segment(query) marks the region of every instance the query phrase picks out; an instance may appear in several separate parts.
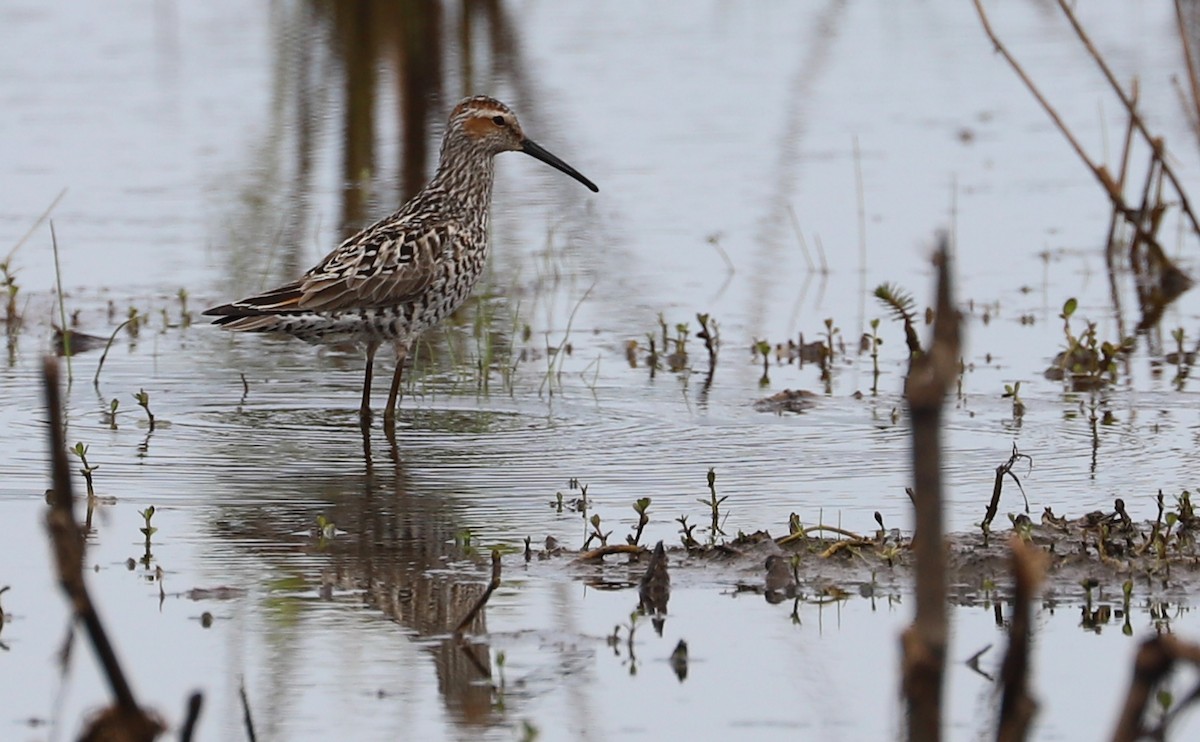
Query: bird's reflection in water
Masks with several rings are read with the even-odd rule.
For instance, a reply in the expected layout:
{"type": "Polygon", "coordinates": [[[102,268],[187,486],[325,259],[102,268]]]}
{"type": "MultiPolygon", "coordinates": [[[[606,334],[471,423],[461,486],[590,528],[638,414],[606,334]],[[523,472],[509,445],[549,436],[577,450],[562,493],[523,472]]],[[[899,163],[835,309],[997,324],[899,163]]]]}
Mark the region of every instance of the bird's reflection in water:
{"type": "Polygon", "coordinates": [[[383,441],[372,439],[372,429],[362,428],[363,462],[360,474],[344,478],[328,517],[342,533],[325,544],[329,562],[322,594],[349,593],[361,595],[364,607],[381,613],[407,629],[430,654],[438,688],[451,717],[468,726],[488,726],[503,721],[494,711],[491,657],[486,638],[486,606],[464,630],[465,639],[452,634],[486,589],[482,558],[461,543],[453,505],[447,494],[416,490],[407,475],[397,438],[390,432],[383,441]]]}

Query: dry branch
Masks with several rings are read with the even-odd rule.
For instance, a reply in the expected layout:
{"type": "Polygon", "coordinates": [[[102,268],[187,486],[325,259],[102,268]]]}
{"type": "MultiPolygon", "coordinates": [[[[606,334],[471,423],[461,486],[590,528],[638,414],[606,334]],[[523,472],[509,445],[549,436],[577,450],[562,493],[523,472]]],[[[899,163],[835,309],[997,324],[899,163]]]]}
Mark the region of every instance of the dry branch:
{"type": "Polygon", "coordinates": [[[1192,112],[1195,117],[1194,121],[1196,125],[1200,127],[1200,82],[1197,77],[1184,18],[1181,0],[1175,0],[1175,6],[1177,22],[1192,99],[1191,103],[1196,109],[1192,112]]]}
{"type": "MultiPolygon", "coordinates": [[[[985,32],[995,48],[1014,70],[1080,158],[1101,184],[1112,202],[1114,208],[1122,213],[1130,223],[1140,230],[1140,215],[1126,204],[1118,181],[1114,180],[1105,167],[1094,163],[1085,152],[1082,146],[1032,80],[995,34],[980,0],[973,0],[985,32]]],[[[1180,201],[1181,208],[1191,223],[1193,231],[1200,235],[1200,222],[1194,214],[1184,190],[1164,156],[1165,145],[1161,138],[1153,136],[1145,125],[1136,109],[1136,99],[1124,91],[1064,0],[1057,1],[1080,39],[1101,70],[1129,114],[1131,123],[1144,138],[1153,151],[1153,156],[1176,191],[1180,201]]]]}
{"type": "MultiPolygon", "coordinates": [[[[1152,135],[1136,111],[1135,102],[1121,87],[1112,71],[1092,43],[1090,38],[1084,30],[1066,0],[1058,0],[1058,4],[1087,50],[1099,67],[1108,82],[1128,112],[1134,125],[1152,149],[1164,173],[1179,196],[1181,208],[1188,217],[1192,225],[1193,231],[1200,235],[1200,223],[1192,210],[1184,189],[1165,159],[1165,146],[1162,138],[1152,135]]],[[[975,0],[978,8],[980,0],[975,0]]]]}
{"type": "Polygon", "coordinates": [[[647,550],[643,546],[627,544],[614,544],[600,547],[583,552],[577,557],[577,561],[593,561],[601,559],[606,556],[614,554],[625,554],[638,555],[647,550]]]}

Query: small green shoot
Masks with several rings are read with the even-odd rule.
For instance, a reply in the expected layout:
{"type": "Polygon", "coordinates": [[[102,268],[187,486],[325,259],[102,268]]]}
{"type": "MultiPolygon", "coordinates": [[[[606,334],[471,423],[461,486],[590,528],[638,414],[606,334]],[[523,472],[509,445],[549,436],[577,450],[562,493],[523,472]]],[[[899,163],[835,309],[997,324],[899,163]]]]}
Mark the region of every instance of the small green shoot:
{"type": "Polygon", "coordinates": [[[133,395],[138,405],[144,409],[148,417],[149,430],[154,432],[155,426],[155,417],[150,408],[149,403],[150,395],[144,389],[140,389],[139,392],[133,395]]]}
{"type": "Polygon", "coordinates": [[[871,390],[872,396],[878,396],[878,383],[880,375],[879,362],[879,349],[883,342],[878,333],[880,322],[879,318],[873,318],[869,324],[871,330],[870,334],[864,333],[860,347],[864,346],[870,351],[872,362],[872,386],[871,390]]]}
{"type": "Polygon", "coordinates": [[[145,525],[139,529],[144,535],[148,543],[150,538],[158,529],[151,525],[151,521],[156,511],[154,506],[150,505],[145,510],[139,511],[139,515],[144,519],[145,525]]]}
{"type": "Polygon", "coordinates": [[[323,548],[327,542],[335,537],[337,529],[335,523],[323,514],[318,514],[316,518],[316,535],[319,548],[323,548]]]}
{"type": "Polygon", "coordinates": [[[144,553],[141,562],[146,569],[149,569],[151,562],[153,558],[151,550],[151,537],[159,530],[150,523],[155,513],[155,508],[152,504],[138,514],[144,519],[144,526],[139,529],[144,536],[144,553]]]}
{"type": "Polygon", "coordinates": [[[720,342],[720,336],[718,323],[706,313],[697,313],[696,317],[701,330],[695,335],[704,341],[709,361],[708,370],[705,382],[705,388],[711,386],[716,367],[720,342]]]}
{"type": "Polygon", "coordinates": [[[584,551],[588,550],[593,540],[598,540],[601,547],[607,546],[607,538],[611,535],[611,531],[606,532],[602,531],[601,526],[602,521],[599,514],[593,514],[588,521],[592,529],[585,541],[583,547],[584,551]]]}
{"type": "Polygon", "coordinates": [[[715,468],[709,468],[707,475],[707,484],[710,491],[710,499],[698,498],[698,502],[709,506],[711,514],[711,524],[709,532],[709,538],[710,544],[715,544],[717,534],[726,535],[720,526],[721,520],[719,507],[728,497],[728,495],[724,496],[718,498],[715,486],[716,475],[715,468]]]}
{"type": "Polygon", "coordinates": [[[1002,399],[1012,399],[1012,412],[1014,421],[1019,422],[1023,417],[1026,408],[1019,395],[1021,384],[1020,380],[1011,385],[1005,384],[1002,399]]]}
{"type": "Polygon", "coordinates": [[[751,348],[756,356],[761,355],[763,364],[763,372],[759,382],[760,387],[766,387],[770,385],[769,371],[771,346],[769,341],[765,340],[756,340],[751,348]]]}
{"type": "Polygon", "coordinates": [[[834,341],[835,336],[840,336],[840,328],[836,327],[832,318],[828,318],[824,320],[825,329],[826,351],[822,355],[822,379],[827,381],[831,378],[832,372],[832,366],[836,351],[834,341]]]}
{"type": "Polygon", "coordinates": [[[108,411],[104,414],[109,424],[110,430],[118,430],[117,419],[119,404],[119,398],[114,397],[110,402],[108,411]]]}
{"type": "Polygon", "coordinates": [[[86,456],[89,447],[81,442],[77,442],[74,447],[69,450],[69,452],[79,458],[82,466],[80,472],[85,479],[88,498],[93,500],[95,493],[92,474],[100,467],[97,465],[89,465],[86,456]]]}
{"type": "Polygon", "coordinates": [[[180,288],[177,295],[180,305],[180,323],[183,328],[191,326],[192,318],[187,304],[189,295],[186,288],[180,288]]]}
{"type": "Polygon", "coordinates": [[[638,514],[639,518],[635,531],[632,535],[626,537],[629,544],[634,546],[638,545],[645,526],[649,523],[649,518],[647,512],[649,506],[651,502],[651,498],[647,497],[637,499],[633,506],[634,511],[638,514]]]}

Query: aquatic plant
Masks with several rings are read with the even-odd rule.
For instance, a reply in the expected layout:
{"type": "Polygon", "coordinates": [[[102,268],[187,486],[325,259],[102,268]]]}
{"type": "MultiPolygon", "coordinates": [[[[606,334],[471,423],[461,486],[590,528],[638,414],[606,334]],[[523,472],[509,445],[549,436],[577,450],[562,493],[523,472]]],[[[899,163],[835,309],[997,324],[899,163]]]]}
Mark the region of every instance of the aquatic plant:
{"type": "Polygon", "coordinates": [[[590,546],[593,540],[597,540],[601,547],[607,546],[607,538],[611,535],[612,531],[605,532],[601,530],[602,519],[598,513],[591,516],[586,522],[592,527],[584,542],[582,549],[586,551],[590,546]]]}
{"type": "Polygon", "coordinates": [[[824,320],[825,332],[825,350],[822,354],[821,379],[827,383],[831,380],[833,360],[834,360],[836,351],[834,341],[835,336],[840,336],[840,328],[836,327],[832,318],[828,318],[824,320]]]}
{"type": "Polygon", "coordinates": [[[869,323],[871,333],[864,333],[860,342],[860,349],[869,350],[872,363],[872,383],[871,392],[872,396],[878,396],[878,383],[880,375],[879,362],[879,349],[883,342],[878,333],[880,322],[879,318],[872,318],[869,323]]]}
{"type": "Polygon", "coordinates": [[[151,432],[155,429],[155,417],[150,408],[149,403],[150,395],[144,389],[140,389],[139,392],[133,395],[138,405],[144,409],[148,418],[148,425],[151,432]]]}
{"type": "Polygon", "coordinates": [[[718,497],[715,485],[716,477],[715,468],[709,468],[707,475],[707,485],[710,492],[710,499],[698,498],[698,502],[710,507],[711,523],[709,530],[709,543],[714,545],[717,535],[726,535],[721,526],[722,521],[720,510],[721,504],[727,499],[729,495],[718,497]]]}
{"type": "Polygon", "coordinates": [[[119,405],[119,399],[114,396],[110,402],[108,411],[104,413],[104,419],[108,422],[110,430],[118,430],[117,420],[117,416],[119,405]]]}
{"type": "Polygon", "coordinates": [[[1019,423],[1023,417],[1026,408],[1019,394],[1021,385],[1021,381],[1016,381],[1012,385],[1004,384],[1004,392],[1001,396],[1002,399],[1012,399],[1012,413],[1014,422],[1019,423]]]}
{"type": "Polygon", "coordinates": [[[144,554],[142,560],[143,565],[148,569],[152,560],[151,545],[151,536],[159,530],[150,523],[156,511],[155,507],[152,505],[143,510],[138,512],[144,521],[144,526],[139,529],[144,536],[144,554]]]}
{"type": "Polygon", "coordinates": [[[66,194],[66,189],[63,189],[37,218],[22,237],[18,239],[0,263],[0,275],[3,279],[0,283],[5,295],[5,309],[6,331],[11,351],[13,341],[19,331],[21,324],[21,316],[18,311],[16,301],[20,288],[16,281],[16,269],[13,261],[18,251],[48,218],[50,213],[66,194]]]}
{"type": "Polygon", "coordinates": [[[876,287],[873,294],[892,314],[894,319],[903,322],[906,344],[909,350],[910,361],[921,353],[920,342],[915,329],[915,301],[911,294],[894,284],[884,283],[876,287]]]}
{"type": "Polygon", "coordinates": [[[674,337],[668,337],[668,327],[661,313],[659,318],[662,334],[664,352],[673,347],[666,357],[668,369],[676,373],[689,370],[689,358],[686,346],[690,331],[687,323],[676,323],[674,327],[675,333],[674,337]]]}
{"type": "Polygon", "coordinates": [[[1133,349],[1135,342],[1131,337],[1115,343],[1098,339],[1096,323],[1087,320],[1085,330],[1078,337],[1072,332],[1071,320],[1079,305],[1074,297],[1065,301],[1059,316],[1063,321],[1065,348],[1055,356],[1051,366],[1045,373],[1048,379],[1067,381],[1073,391],[1085,391],[1101,388],[1116,380],[1118,372],[1117,360],[1133,349]]]}
{"type": "Polygon", "coordinates": [[[763,372],[759,382],[760,387],[765,387],[770,385],[769,373],[771,344],[765,340],[755,340],[751,347],[753,353],[755,357],[762,356],[763,372]]]}
{"type": "Polygon", "coordinates": [[[192,322],[192,317],[187,305],[189,295],[186,288],[181,287],[176,294],[180,306],[179,310],[180,324],[181,328],[189,328],[192,322]]]}
{"type": "Polygon", "coordinates": [[[638,545],[644,528],[649,522],[647,511],[652,499],[648,497],[644,497],[638,499],[633,505],[634,511],[638,514],[639,518],[633,534],[626,537],[627,541],[630,545],[638,545]]]}
{"type": "Polygon", "coordinates": [[[691,550],[700,546],[699,542],[695,539],[693,534],[696,524],[689,525],[687,521],[687,516],[683,515],[675,519],[677,523],[679,523],[681,527],[679,532],[681,535],[682,544],[685,549],[691,550]]]}
{"type": "Polygon", "coordinates": [[[99,465],[89,465],[86,456],[89,447],[81,442],[78,442],[68,451],[81,460],[81,468],[79,471],[85,480],[88,498],[91,499],[95,497],[95,492],[93,484],[93,474],[99,467],[99,465]]]}
{"type": "Polygon", "coordinates": [[[561,381],[563,358],[570,353],[570,338],[574,323],[579,310],[595,288],[593,283],[583,294],[575,304],[568,318],[567,325],[562,338],[557,347],[550,348],[548,343],[547,362],[547,369],[538,390],[540,396],[545,389],[550,397],[554,396],[554,385],[557,381],[560,393],[562,389],[561,381]]]}
{"type": "Polygon", "coordinates": [[[697,313],[696,317],[701,329],[697,332],[696,336],[704,341],[709,361],[704,387],[710,387],[714,376],[719,351],[720,341],[719,327],[716,320],[706,313],[697,313]]]}
{"type": "Polygon", "coordinates": [[[315,521],[316,525],[315,531],[318,543],[318,548],[323,548],[327,542],[335,537],[337,529],[335,523],[323,514],[318,514],[315,521]]]}

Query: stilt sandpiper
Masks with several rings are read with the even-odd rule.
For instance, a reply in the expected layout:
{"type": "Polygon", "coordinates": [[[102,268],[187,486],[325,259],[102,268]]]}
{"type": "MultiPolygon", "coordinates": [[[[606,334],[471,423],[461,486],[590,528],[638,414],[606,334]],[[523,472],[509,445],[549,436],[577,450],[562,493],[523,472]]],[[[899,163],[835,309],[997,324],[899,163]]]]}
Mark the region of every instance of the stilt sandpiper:
{"type": "Polygon", "coordinates": [[[430,182],[399,210],[345,240],[300,279],[263,293],[204,311],[228,330],[285,334],[313,343],[356,343],[366,346],[366,367],[360,411],[364,421],[371,417],[370,398],[374,357],[381,343],[392,342],[396,360],[384,420],[393,424],[405,359],[418,335],[439,323],[463,303],[483,272],[489,249],[488,219],[494,176],[493,156],[506,151],[521,151],[567,174],[596,193],[597,186],[558,157],[526,138],[514,113],[502,103],[490,97],[478,96],[465,99],[453,109],[441,146],[439,167],[430,182]]]}

